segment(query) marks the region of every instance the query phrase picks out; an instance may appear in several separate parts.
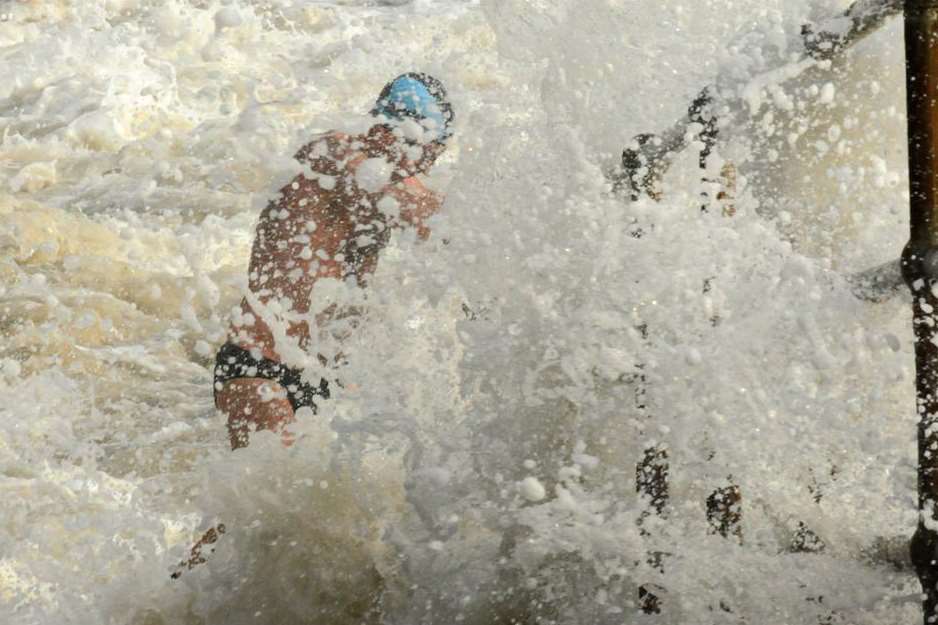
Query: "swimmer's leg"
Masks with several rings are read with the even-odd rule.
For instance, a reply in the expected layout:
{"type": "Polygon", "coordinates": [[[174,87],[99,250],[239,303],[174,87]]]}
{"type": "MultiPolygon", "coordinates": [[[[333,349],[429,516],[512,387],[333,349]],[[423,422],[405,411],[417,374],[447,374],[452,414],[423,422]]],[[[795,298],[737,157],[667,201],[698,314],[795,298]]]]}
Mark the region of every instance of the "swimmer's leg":
{"type": "Polygon", "coordinates": [[[216,390],[216,407],[227,415],[227,424],[232,450],[247,446],[251,431],[268,430],[281,433],[285,445],[290,445],[293,441],[293,436],[284,427],[295,420],[294,410],[288,398],[286,389],[276,382],[261,378],[237,378],[226,381],[220,390],[216,390]]]}
{"type": "MultiPolygon", "coordinates": [[[[209,529],[195,544],[190,551],[190,559],[180,563],[177,568],[171,575],[171,579],[178,579],[186,570],[190,570],[200,564],[207,562],[203,553],[203,548],[216,543],[221,535],[225,533],[226,529],[225,525],[220,523],[216,526],[209,529]]],[[[209,549],[209,553],[214,552],[214,547],[209,549]]]]}
{"type": "MultiPolygon", "coordinates": [[[[267,430],[280,432],[285,445],[293,444],[293,436],[284,427],[295,420],[295,413],[287,397],[286,390],[279,384],[263,378],[237,378],[225,382],[222,387],[216,391],[216,407],[227,415],[227,424],[232,450],[248,446],[250,431],[267,430]]],[[[177,580],[186,570],[190,570],[206,561],[206,556],[214,551],[214,545],[226,530],[224,523],[207,530],[191,549],[189,559],[180,563],[170,577],[177,580]]]]}

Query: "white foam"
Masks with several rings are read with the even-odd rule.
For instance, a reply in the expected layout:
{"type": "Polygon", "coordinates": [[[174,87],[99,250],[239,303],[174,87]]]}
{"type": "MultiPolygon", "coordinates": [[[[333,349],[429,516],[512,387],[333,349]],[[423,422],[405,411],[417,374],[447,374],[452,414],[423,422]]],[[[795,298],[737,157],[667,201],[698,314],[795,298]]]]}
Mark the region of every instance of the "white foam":
{"type": "MultiPolygon", "coordinates": [[[[912,575],[870,565],[860,554],[879,539],[905,535],[916,522],[910,312],[901,300],[873,306],[854,299],[843,275],[897,256],[905,235],[902,93],[897,24],[863,42],[844,67],[777,63],[797,53],[800,23],[832,8],[802,1],[715,0],[696,3],[582,3],[571,0],[379,3],[205,2],[130,0],[18,2],[0,9],[0,50],[13,78],[0,86],[0,483],[5,502],[0,521],[0,622],[360,622],[379,598],[383,623],[481,622],[530,612],[563,623],[636,621],[636,587],[650,581],[665,588],[672,623],[721,613],[720,600],[748,622],[817,622],[834,610],[853,623],[890,623],[917,618],[912,575]],[[456,135],[429,184],[448,193],[429,242],[395,231],[367,292],[336,280],[321,283],[311,316],[336,302],[359,312],[318,336],[317,351],[349,363],[334,371],[280,334],[278,348],[313,383],[329,377],[333,398],[298,416],[293,447],[265,432],[234,454],[212,399],[213,354],[242,295],[257,212],[299,168],[290,157],[316,131],[364,129],[374,96],[391,76],[410,69],[428,70],[446,83],[456,106],[456,135]],[[629,203],[612,195],[604,174],[635,133],[666,128],[711,81],[747,98],[758,118],[728,131],[713,160],[741,167],[735,218],[701,213],[696,154],[682,154],[665,179],[665,200],[629,203]],[[668,522],[639,526],[634,467],[650,444],[669,449],[672,500],[668,522]],[[705,498],[731,474],[743,490],[743,546],[711,536],[705,520],[705,498]],[[169,574],[201,532],[221,521],[228,529],[208,563],[170,583],[169,574]],[[826,556],[782,554],[802,520],[828,544],[826,556]],[[668,552],[664,575],[648,562],[648,551],[668,552]]],[[[257,311],[279,322],[290,311],[257,311]]]]}

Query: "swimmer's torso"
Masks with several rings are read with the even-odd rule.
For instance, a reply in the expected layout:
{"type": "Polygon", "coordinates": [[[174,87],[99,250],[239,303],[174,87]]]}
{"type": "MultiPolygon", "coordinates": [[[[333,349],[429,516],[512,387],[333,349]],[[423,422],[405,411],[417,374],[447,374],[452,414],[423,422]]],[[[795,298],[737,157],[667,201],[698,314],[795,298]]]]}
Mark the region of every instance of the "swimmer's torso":
{"type": "Polygon", "coordinates": [[[355,279],[361,287],[377,267],[378,253],[387,243],[392,228],[408,223],[416,227],[420,238],[427,238],[429,231],[422,221],[439,208],[440,198],[414,178],[408,178],[367,193],[357,182],[356,173],[361,163],[372,157],[362,136],[329,133],[318,137],[299,151],[295,158],[308,167],[308,171],[297,176],[261,213],[252,250],[249,269],[249,297],[242,302],[243,319],[232,330],[232,339],[246,348],[259,348],[267,358],[278,360],[272,331],[263,318],[271,312],[256,310],[249,300],[264,307],[275,300],[278,316],[287,320],[287,335],[297,340],[301,348],[308,349],[311,336],[308,321],[292,317],[308,314],[316,282],[324,278],[355,279]]]}

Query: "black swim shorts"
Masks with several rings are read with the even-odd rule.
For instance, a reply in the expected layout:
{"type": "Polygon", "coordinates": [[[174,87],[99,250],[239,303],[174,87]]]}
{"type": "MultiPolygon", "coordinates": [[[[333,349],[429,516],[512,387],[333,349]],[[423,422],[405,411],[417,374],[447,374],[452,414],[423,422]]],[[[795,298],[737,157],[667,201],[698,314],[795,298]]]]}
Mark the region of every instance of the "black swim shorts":
{"type": "Polygon", "coordinates": [[[239,378],[262,378],[276,382],[286,389],[288,400],[295,411],[302,406],[309,406],[315,413],[316,409],[315,397],[329,398],[330,394],[327,380],[321,379],[317,387],[302,381],[300,370],[296,369],[266,358],[255,359],[249,351],[228,341],[218,350],[214,371],[214,386],[216,401],[218,392],[226,382],[239,378]]]}

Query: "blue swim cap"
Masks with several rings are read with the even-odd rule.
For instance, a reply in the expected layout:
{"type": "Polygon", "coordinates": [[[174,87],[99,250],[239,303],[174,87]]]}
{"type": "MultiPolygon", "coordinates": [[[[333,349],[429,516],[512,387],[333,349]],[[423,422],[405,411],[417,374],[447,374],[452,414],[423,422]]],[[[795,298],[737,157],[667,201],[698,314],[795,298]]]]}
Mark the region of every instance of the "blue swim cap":
{"type": "Polygon", "coordinates": [[[427,134],[431,136],[433,141],[444,142],[452,133],[450,126],[454,117],[451,105],[447,100],[446,91],[442,84],[431,76],[420,73],[408,73],[399,76],[385,86],[371,111],[372,115],[398,120],[410,118],[422,123],[427,134]]]}

